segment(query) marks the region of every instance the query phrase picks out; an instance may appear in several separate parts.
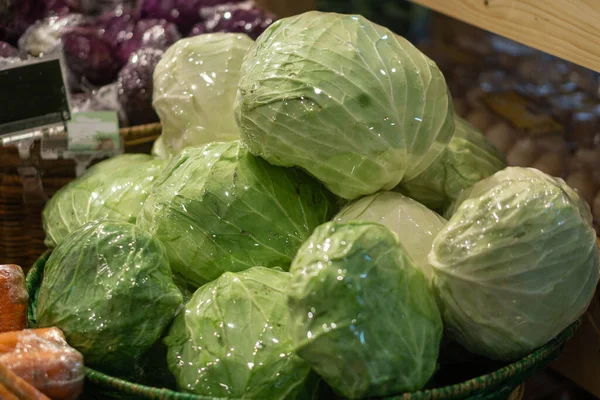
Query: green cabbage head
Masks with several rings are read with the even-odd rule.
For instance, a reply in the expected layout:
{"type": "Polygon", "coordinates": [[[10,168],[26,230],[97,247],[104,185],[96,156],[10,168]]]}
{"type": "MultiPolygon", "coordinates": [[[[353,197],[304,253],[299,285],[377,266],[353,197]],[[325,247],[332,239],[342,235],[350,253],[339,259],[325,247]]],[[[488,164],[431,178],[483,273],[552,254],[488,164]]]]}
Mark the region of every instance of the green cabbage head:
{"type": "Polygon", "coordinates": [[[253,154],[261,156],[274,165],[301,167],[320,180],[334,193],[346,199],[353,199],[382,190],[390,190],[403,180],[409,180],[421,174],[442,152],[450,140],[455,128],[451,101],[443,75],[434,63],[404,39],[360,16],[318,12],[314,11],[277,21],[259,37],[244,59],[235,111],[242,138],[253,154]]]}
{"type": "Polygon", "coordinates": [[[215,141],[227,141],[239,139],[239,132],[234,118],[233,109],[239,78],[240,68],[244,55],[254,41],[244,34],[224,33],[215,33],[196,36],[179,40],[167,50],[155,69],[153,77],[153,105],[162,123],[162,139],[165,153],[174,154],[189,146],[196,146],[215,141]]]}
{"type": "Polygon", "coordinates": [[[134,375],[142,357],[160,337],[182,305],[182,297],[172,278],[168,260],[163,246],[158,240],[135,225],[119,221],[92,222],[73,232],[54,250],[46,264],[37,302],[37,327],[56,326],[64,332],[68,343],[84,355],[86,365],[106,373],[121,376],[134,375]]]}
{"type": "Polygon", "coordinates": [[[353,220],[361,220],[375,222],[386,226],[398,236],[400,242],[408,254],[429,280],[431,276],[431,269],[427,258],[431,249],[434,238],[447,222],[446,220],[423,205],[399,193],[393,192],[380,192],[373,195],[364,197],[347,205],[333,220],[337,222],[347,222],[353,220]]]}
{"type": "Polygon", "coordinates": [[[219,398],[286,400],[300,392],[310,370],[309,366],[293,353],[293,347],[289,333],[286,300],[286,291],[290,281],[290,274],[279,270],[260,267],[254,267],[238,273],[226,272],[217,279],[199,288],[183,310],[176,318],[165,340],[168,350],[167,358],[170,369],[175,376],[180,390],[196,394],[219,398]]]}
{"type": "Polygon", "coordinates": [[[599,255],[589,206],[560,179],[553,178],[536,169],[507,168],[476,184],[460,196],[450,221],[435,238],[429,260],[433,268],[434,283],[447,329],[462,345],[472,352],[500,360],[512,360],[529,353],[554,337],[584,313],[594,293],[599,275],[599,255]]]}
{"type": "Polygon", "coordinates": [[[318,227],[299,251],[291,267],[292,281],[288,290],[288,306],[290,317],[290,328],[296,353],[309,364],[332,388],[345,397],[352,399],[383,396],[422,388],[434,373],[442,334],[442,322],[434,297],[422,272],[415,267],[396,237],[387,227],[371,222],[354,221],[346,223],[327,223],[318,227]]]}
{"type": "Polygon", "coordinates": [[[239,271],[258,265],[269,267],[281,266],[287,269],[298,249],[315,227],[331,218],[336,211],[336,199],[319,183],[299,170],[272,166],[262,159],[253,156],[240,145],[239,141],[224,143],[214,143],[195,148],[187,148],[178,156],[173,159],[155,185],[138,218],[138,224],[155,235],[165,244],[173,271],[197,287],[216,278],[226,271],[239,271]]]}
{"type": "Polygon", "coordinates": [[[125,221],[134,223],[155,179],[163,170],[168,162],[143,154],[124,154],[101,162],[93,166],[82,176],[63,187],[49,200],[44,209],[42,215],[43,224],[46,235],[45,245],[51,249],[63,241],[65,237],[73,231],[93,220],[108,219],[125,221]]]}
{"type": "Polygon", "coordinates": [[[401,192],[434,210],[442,212],[455,200],[461,192],[474,184],[506,167],[503,155],[478,131],[467,122],[459,117],[455,117],[455,132],[446,149],[438,159],[425,171],[413,179],[401,182],[397,189],[401,192]]]}

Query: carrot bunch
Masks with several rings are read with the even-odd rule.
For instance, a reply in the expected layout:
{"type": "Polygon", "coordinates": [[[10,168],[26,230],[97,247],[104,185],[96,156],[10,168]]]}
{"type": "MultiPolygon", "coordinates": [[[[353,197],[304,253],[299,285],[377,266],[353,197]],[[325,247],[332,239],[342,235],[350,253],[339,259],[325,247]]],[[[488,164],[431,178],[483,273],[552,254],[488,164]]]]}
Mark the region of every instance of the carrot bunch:
{"type": "Polygon", "coordinates": [[[0,399],[13,400],[75,400],[83,390],[83,356],[68,345],[61,330],[57,328],[26,329],[28,299],[23,272],[20,267],[13,265],[0,265],[0,399]]]}

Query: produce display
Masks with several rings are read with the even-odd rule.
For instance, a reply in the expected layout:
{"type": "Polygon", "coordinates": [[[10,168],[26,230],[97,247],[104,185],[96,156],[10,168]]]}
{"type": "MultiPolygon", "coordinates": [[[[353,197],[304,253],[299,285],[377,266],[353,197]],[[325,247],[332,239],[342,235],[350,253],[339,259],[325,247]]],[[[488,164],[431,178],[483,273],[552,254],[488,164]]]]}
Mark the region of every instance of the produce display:
{"type": "MultiPolygon", "coordinates": [[[[45,264],[37,298],[31,300],[33,319],[39,328],[56,327],[83,357],[86,365],[103,373],[180,392],[221,399],[289,399],[384,398],[439,386],[451,345],[496,367],[474,372],[473,378],[516,360],[545,345],[584,314],[600,277],[600,260],[590,209],[582,192],[536,168],[506,167],[504,157],[481,132],[476,119],[459,117],[441,69],[406,40],[387,29],[356,15],[311,12],[273,22],[254,42],[243,33],[207,33],[180,39],[165,51],[149,80],[151,66],[159,57],[142,47],[128,61],[142,69],[124,74],[141,82],[129,86],[125,77],[116,85],[147,113],[149,106],[135,90],[152,86],[154,105],[164,129],[151,155],[124,155],[99,164],[55,195],[43,211],[48,245],[54,249],[45,264]]],[[[145,1],[141,13],[148,18],[164,18],[186,35],[203,17],[164,13],[161,2],[145,1]]],[[[204,2],[171,1],[173,9],[184,10],[204,2]]],[[[123,22],[133,34],[136,25],[127,17],[123,22]]]]}
{"type": "Polygon", "coordinates": [[[23,0],[10,2],[6,9],[0,10],[0,66],[13,65],[23,59],[63,53],[66,63],[68,82],[74,100],[72,107],[78,111],[96,111],[115,110],[120,112],[120,126],[140,125],[159,121],[156,113],[151,106],[153,89],[151,78],[154,68],[164,52],[183,36],[192,36],[212,32],[229,32],[245,34],[255,39],[277,18],[250,0],[223,0],[167,1],[143,0],[136,7],[132,1],[113,1],[91,2],[84,0],[65,0],[37,1],[23,0]],[[77,98],[95,96],[96,92],[119,81],[119,91],[114,93],[109,107],[103,102],[88,102],[83,109],[77,108],[77,98]]]}

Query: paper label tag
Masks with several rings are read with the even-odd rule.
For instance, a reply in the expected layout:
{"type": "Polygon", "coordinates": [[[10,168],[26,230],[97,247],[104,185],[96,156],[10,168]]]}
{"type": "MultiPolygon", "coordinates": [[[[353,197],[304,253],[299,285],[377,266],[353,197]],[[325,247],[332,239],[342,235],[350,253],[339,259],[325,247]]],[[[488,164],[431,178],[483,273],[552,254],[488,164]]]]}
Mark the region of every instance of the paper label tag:
{"type": "Polygon", "coordinates": [[[487,105],[489,109],[497,114],[509,122],[516,128],[522,132],[533,135],[540,135],[557,133],[562,131],[563,127],[552,115],[549,110],[545,110],[532,102],[515,91],[506,91],[486,94],[482,98],[483,102],[487,105]]]}
{"type": "Polygon", "coordinates": [[[122,144],[119,132],[118,116],[116,111],[96,111],[94,112],[82,112],[73,114],[72,120],[67,122],[68,138],[68,151],[75,153],[93,153],[100,152],[113,153],[117,154],[122,152],[122,144]]]}

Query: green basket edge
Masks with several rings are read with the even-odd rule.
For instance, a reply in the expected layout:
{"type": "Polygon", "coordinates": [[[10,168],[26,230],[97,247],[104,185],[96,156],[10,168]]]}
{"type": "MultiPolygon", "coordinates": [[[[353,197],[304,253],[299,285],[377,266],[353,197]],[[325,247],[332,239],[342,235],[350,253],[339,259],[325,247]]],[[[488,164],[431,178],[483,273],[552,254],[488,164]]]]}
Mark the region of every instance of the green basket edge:
{"type": "MultiPolygon", "coordinates": [[[[567,341],[571,339],[582,323],[584,318],[580,318],[549,342],[529,355],[517,361],[495,371],[463,382],[439,388],[410,392],[395,396],[387,397],[386,400],[451,400],[468,398],[472,395],[492,394],[504,385],[509,384],[514,388],[535,372],[542,369],[555,359],[562,350],[567,341]]],[[[189,394],[162,388],[155,388],[130,382],[104,374],[86,366],[85,371],[86,378],[90,383],[110,389],[116,390],[128,395],[143,396],[148,399],[167,400],[233,400],[237,399],[223,399],[189,394]]],[[[39,257],[28,273],[26,279],[26,286],[30,299],[28,314],[29,327],[35,327],[35,312],[33,299],[37,299],[37,292],[43,276],[43,268],[52,251],[48,250],[39,257]]]]}

